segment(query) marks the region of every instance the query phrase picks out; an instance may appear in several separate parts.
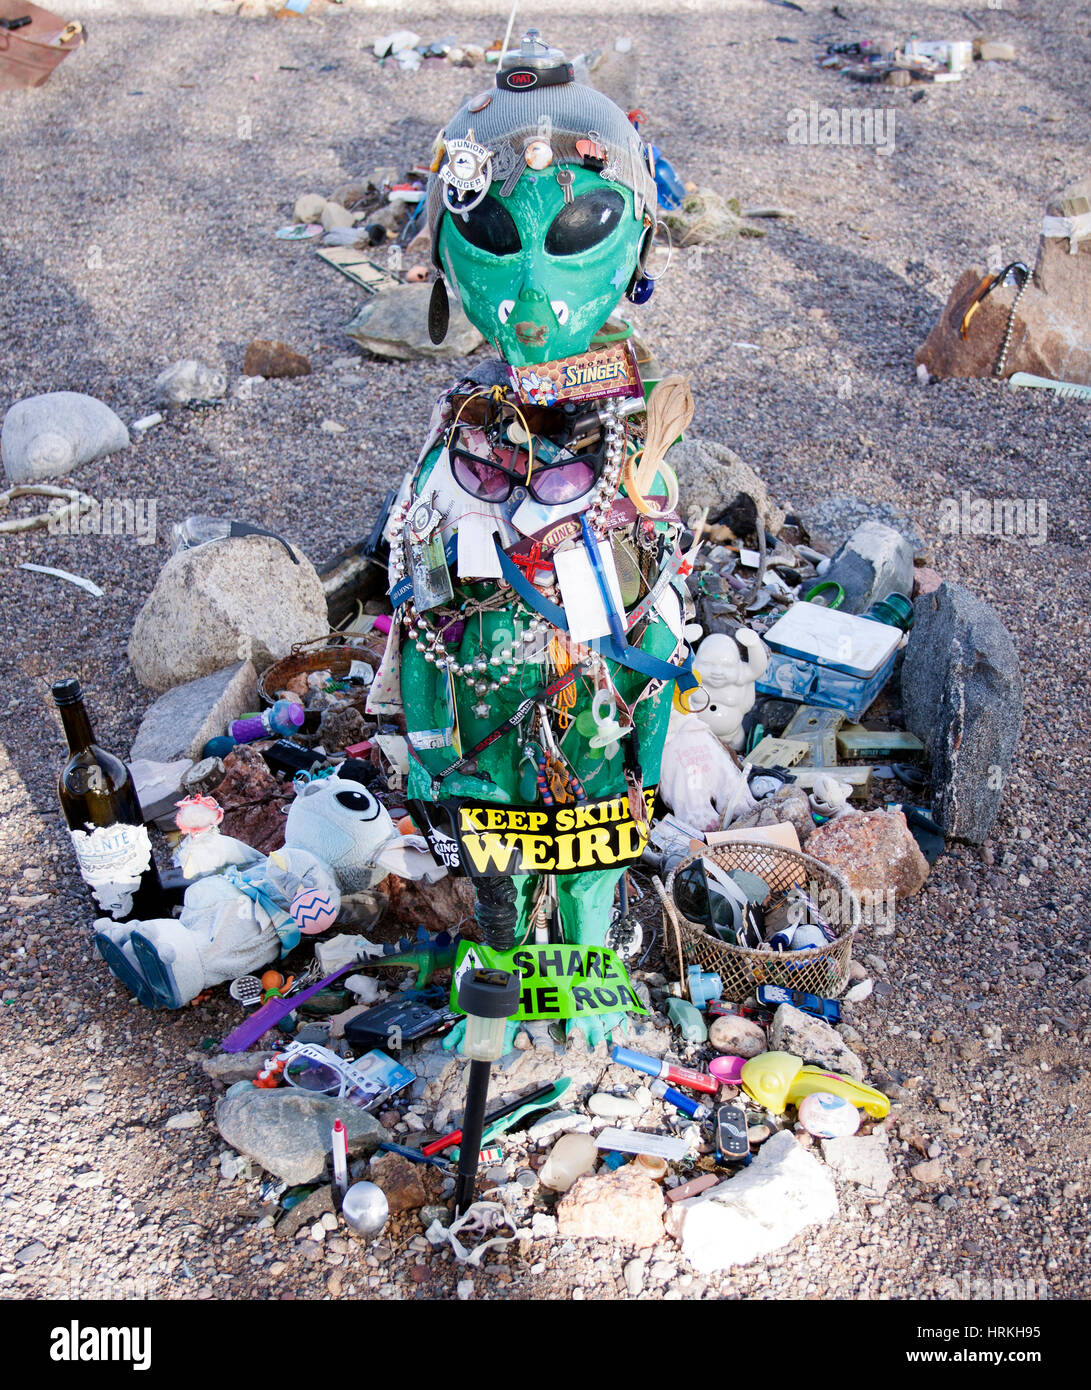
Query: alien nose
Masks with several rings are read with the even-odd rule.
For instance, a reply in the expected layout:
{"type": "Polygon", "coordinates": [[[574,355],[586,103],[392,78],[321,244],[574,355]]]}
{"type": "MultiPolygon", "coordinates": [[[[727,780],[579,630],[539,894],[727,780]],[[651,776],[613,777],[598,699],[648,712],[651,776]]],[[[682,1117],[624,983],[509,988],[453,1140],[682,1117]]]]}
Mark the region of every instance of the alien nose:
{"type": "Polygon", "coordinates": [[[521,302],[544,303],[546,299],[545,293],[538,289],[532,282],[529,281],[524,283],[519,292],[519,298],[521,302]]]}

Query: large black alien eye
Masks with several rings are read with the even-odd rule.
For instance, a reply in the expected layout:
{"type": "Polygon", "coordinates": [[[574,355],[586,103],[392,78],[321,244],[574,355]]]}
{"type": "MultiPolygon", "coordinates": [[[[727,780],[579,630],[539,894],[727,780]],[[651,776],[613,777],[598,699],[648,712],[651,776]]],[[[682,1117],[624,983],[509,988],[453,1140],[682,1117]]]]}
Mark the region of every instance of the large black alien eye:
{"type": "Polygon", "coordinates": [[[522,247],[516,224],[507,210],[500,202],[487,195],[477,206],[467,212],[452,214],[452,220],[459,232],[469,243],[482,250],[498,256],[507,256],[517,253],[522,247]]]}
{"type": "Polygon", "coordinates": [[[615,190],[603,189],[581,194],[560,210],[547,231],[544,248],[547,253],[556,256],[570,256],[587,250],[607,237],[619,223],[625,211],[625,199],[615,190]]]}
{"type": "Polygon", "coordinates": [[[351,811],[359,813],[362,820],[369,821],[377,817],[379,810],[379,803],[367,791],[343,791],[336,793],[336,799],[339,804],[351,811]]]}

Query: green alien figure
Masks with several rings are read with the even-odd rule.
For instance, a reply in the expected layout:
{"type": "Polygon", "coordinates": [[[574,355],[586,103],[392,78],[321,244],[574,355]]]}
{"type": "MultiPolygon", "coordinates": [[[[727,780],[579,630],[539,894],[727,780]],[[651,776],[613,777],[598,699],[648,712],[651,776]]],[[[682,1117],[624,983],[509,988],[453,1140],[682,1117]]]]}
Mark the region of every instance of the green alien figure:
{"type": "MultiPolygon", "coordinates": [[[[623,294],[640,303],[652,292],[642,264],[656,230],[656,188],[639,134],[622,111],[599,92],[573,81],[571,66],[532,31],[499,67],[495,86],[466,102],[443,131],[426,202],[436,267],[429,327],[442,340],[451,292],[499,355],[439,398],[416,470],[408,476],[389,520],[391,596],[398,614],[378,682],[378,708],[404,708],[410,749],[409,795],[450,867],[473,875],[477,918],[486,946],[505,951],[529,941],[608,945],[617,881],[642,850],[672,702],[697,693],[684,633],[684,557],[675,480],[666,466],[639,469],[646,420],[645,395],[625,324],[605,326],[623,294]],[[498,823],[542,832],[489,839],[498,823]]],[[[578,1022],[591,1046],[604,1039],[625,1016],[613,1013],[578,1022]]]]}

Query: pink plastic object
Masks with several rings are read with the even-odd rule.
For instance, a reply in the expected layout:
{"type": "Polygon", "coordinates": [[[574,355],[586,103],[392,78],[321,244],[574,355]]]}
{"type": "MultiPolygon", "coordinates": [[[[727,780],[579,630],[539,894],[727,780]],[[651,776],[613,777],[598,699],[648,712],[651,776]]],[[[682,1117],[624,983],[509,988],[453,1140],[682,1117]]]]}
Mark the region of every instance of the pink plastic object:
{"type": "Polygon", "coordinates": [[[709,1071],[722,1085],[740,1085],[742,1078],[742,1069],[747,1059],[737,1056],[722,1055],[714,1058],[709,1063],[709,1071]]]}

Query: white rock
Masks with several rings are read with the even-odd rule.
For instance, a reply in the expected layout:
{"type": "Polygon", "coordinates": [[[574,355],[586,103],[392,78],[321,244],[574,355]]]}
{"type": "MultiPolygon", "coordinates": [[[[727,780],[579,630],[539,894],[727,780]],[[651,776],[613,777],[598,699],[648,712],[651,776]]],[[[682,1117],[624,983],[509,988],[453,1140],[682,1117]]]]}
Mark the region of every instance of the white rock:
{"type": "Polygon", "coordinates": [[[839,1214],[835,1184],[820,1162],[801,1148],[789,1131],[780,1131],[767,1141],[752,1164],[738,1175],[694,1197],[674,1204],[667,1218],[668,1230],[679,1239],[685,1256],[698,1271],[707,1273],[747,1264],[780,1248],[809,1226],[827,1223],[839,1214]]]}
{"type": "Polygon", "coordinates": [[[534,1123],[527,1131],[528,1140],[539,1142],[567,1132],[590,1132],[592,1125],[588,1117],[564,1109],[551,1112],[534,1123]]]}
{"type": "Polygon", "coordinates": [[[354,219],[353,214],[343,207],[332,202],[325,202],[319,220],[322,226],[328,231],[334,228],[345,228],[354,226],[354,219]]]}
{"type": "Polygon", "coordinates": [[[627,1096],[619,1096],[606,1093],[598,1093],[591,1096],[587,1102],[587,1107],[593,1115],[612,1118],[623,1117],[637,1117],[641,1112],[641,1107],[637,1101],[627,1096]]]}
{"type": "Polygon", "coordinates": [[[113,410],[93,397],[81,393],[62,391],[30,397],[12,405],[4,417],[0,443],[4,471],[10,484],[19,485],[65,475],[77,467],[129,446],[130,438],[127,428],[113,410]]]}
{"type": "Polygon", "coordinates": [[[297,199],[293,211],[293,218],[296,223],[307,224],[318,222],[320,219],[327,200],[320,195],[312,194],[306,194],[297,199]]]}
{"type": "Polygon", "coordinates": [[[874,987],[873,979],[867,978],[854,985],[844,996],[846,1001],[854,1003],[861,1002],[870,996],[874,987]]]}
{"type": "Polygon", "coordinates": [[[194,403],[210,403],[222,401],[227,394],[227,379],[224,373],[211,368],[195,359],[184,359],[170,365],[157,377],[154,387],[155,404],[167,406],[179,406],[194,403]]]}
{"type": "Polygon", "coordinates": [[[886,1138],[874,1133],[866,1136],[841,1137],[822,1141],[822,1152],[827,1163],[843,1180],[852,1182],[880,1196],[884,1196],[894,1176],[888,1156],[886,1138]]]}
{"type": "Polygon", "coordinates": [[[249,657],[259,671],[289,653],[293,644],[322,636],[328,631],[328,616],[322,583],[312,564],[293,546],[299,564],[295,564],[278,540],[259,535],[215,540],[169,557],[135,622],[129,646],[129,659],[138,682],[158,692],[212,673],[249,657]]]}
{"type": "Polygon", "coordinates": [[[205,1118],[200,1110],[191,1110],[170,1116],[165,1123],[165,1128],[169,1130],[184,1130],[194,1128],[200,1125],[205,1118]]]}

